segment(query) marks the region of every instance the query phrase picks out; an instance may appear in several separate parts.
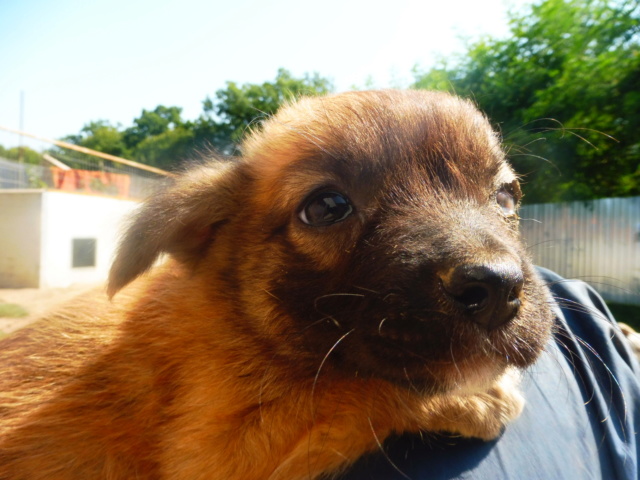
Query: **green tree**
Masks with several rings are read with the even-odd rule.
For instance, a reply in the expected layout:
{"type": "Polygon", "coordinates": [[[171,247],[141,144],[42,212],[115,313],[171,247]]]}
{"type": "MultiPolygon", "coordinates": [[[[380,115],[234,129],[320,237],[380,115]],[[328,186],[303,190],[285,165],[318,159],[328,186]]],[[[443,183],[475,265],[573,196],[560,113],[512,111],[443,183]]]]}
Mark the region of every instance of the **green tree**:
{"type": "Polygon", "coordinates": [[[203,103],[204,114],[202,120],[203,124],[209,122],[218,124],[216,132],[219,137],[215,141],[226,151],[230,145],[239,143],[249,126],[257,126],[257,121],[275,113],[282,104],[304,95],[319,95],[328,93],[333,90],[332,82],[318,74],[307,74],[300,78],[295,78],[288,70],[280,68],[277,73],[275,81],[258,84],[248,84],[238,85],[234,82],[227,82],[226,88],[218,90],[215,95],[215,101],[207,97],[203,103]]]}
{"type": "Polygon", "coordinates": [[[637,2],[609,0],[546,0],[510,14],[511,37],[504,40],[486,38],[471,45],[465,55],[452,66],[444,63],[427,72],[416,72],[415,87],[449,90],[473,98],[501,130],[509,147],[512,162],[523,175],[527,202],[554,201],[640,194],[640,146],[637,132],[640,128],[640,37],[640,7],[637,2]]]}
{"type": "Polygon", "coordinates": [[[182,161],[187,160],[194,155],[194,141],[195,135],[194,130],[180,126],[146,138],[136,146],[135,153],[135,160],[139,162],[165,169],[171,169],[182,161]]]}
{"type": "Polygon", "coordinates": [[[117,126],[113,126],[106,120],[99,120],[90,122],[84,126],[79,134],[67,136],[62,140],[81,146],[120,157],[128,157],[130,152],[124,141],[122,133],[117,126]]]}
{"type": "Polygon", "coordinates": [[[134,119],[134,126],[127,128],[123,133],[123,139],[128,148],[133,149],[146,139],[154,136],[163,134],[169,130],[174,129],[183,125],[181,117],[182,109],[174,106],[170,107],[159,105],[153,111],[143,110],[139,118],[134,119]]]}
{"type": "Polygon", "coordinates": [[[17,161],[21,161],[27,164],[39,165],[42,161],[42,154],[30,148],[25,146],[21,147],[16,147],[6,148],[0,145],[0,158],[4,158],[10,160],[17,161]]]}

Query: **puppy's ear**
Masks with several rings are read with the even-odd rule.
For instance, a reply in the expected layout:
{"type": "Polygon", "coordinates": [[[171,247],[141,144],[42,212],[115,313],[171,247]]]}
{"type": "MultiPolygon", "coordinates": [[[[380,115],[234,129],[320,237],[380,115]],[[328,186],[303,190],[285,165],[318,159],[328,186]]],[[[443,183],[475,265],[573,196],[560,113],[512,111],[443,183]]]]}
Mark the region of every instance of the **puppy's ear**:
{"type": "Polygon", "coordinates": [[[133,217],[118,248],[109,276],[107,292],[110,297],[137,277],[149,269],[161,253],[169,253],[183,263],[196,264],[213,240],[215,227],[224,222],[234,213],[237,203],[237,193],[241,191],[240,185],[246,180],[241,171],[240,164],[229,162],[221,162],[213,165],[198,168],[177,179],[175,183],[164,191],[150,198],[133,217]]]}

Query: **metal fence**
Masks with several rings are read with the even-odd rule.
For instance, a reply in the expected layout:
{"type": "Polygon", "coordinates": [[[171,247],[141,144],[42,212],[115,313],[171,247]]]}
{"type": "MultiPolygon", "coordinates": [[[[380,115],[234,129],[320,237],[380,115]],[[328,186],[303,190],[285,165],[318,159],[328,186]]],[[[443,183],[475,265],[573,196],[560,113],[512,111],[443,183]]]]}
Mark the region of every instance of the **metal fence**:
{"type": "Polygon", "coordinates": [[[60,140],[47,139],[25,132],[20,132],[0,125],[0,189],[46,188],[64,191],[112,196],[131,199],[143,199],[163,186],[171,176],[169,172],[130,160],[96,151],[60,140]]]}
{"type": "Polygon", "coordinates": [[[30,165],[13,161],[0,157],[0,189],[14,189],[37,188],[41,188],[40,182],[35,179],[45,177],[44,168],[38,165],[30,165]]]}
{"type": "Polygon", "coordinates": [[[567,278],[577,278],[588,282],[608,301],[640,305],[640,197],[602,199],[585,202],[573,202],[557,204],[540,204],[523,206],[520,211],[520,225],[521,231],[537,264],[552,270],[567,278]]]}
{"type": "Polygon", "coordinates": [[[68,169],[62,169],[52,165],[43,165],[24,163],[0,157],[0,189],[18,189],[43,188],[120,197],[120,198],[143,199],[163,186],[166,178],[151,174],[139,173],[133,169],[119,166],[114,167],[103,164],[98,167],[88,162],[80,163],[78,159],[73,159],[75,166],[80,168],[68,169]]]}

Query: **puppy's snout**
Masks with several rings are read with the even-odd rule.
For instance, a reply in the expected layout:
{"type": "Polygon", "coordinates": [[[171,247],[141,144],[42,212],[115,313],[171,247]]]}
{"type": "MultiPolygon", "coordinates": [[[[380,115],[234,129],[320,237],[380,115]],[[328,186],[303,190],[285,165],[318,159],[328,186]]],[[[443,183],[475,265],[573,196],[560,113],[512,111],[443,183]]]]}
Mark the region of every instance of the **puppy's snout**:
{"type": "Polygon", "coordinates": [[[520,307],[520,296],[524,282],[522,270],[515,262],[502,262],[500,263],[474,264],[464,264],[455,267],[441,277],[443,286],[451,302],[467,317],[488,330],[494,329],[508,322],[516,316],[520,307]]]}

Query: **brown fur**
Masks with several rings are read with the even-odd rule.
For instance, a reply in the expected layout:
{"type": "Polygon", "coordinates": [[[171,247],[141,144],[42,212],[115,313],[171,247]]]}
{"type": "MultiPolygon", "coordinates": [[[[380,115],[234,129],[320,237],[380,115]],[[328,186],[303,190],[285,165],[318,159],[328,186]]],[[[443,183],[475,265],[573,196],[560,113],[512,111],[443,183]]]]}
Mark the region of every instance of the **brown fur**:
{"type": "Polygon", "coordinates": [[[486,119],[468,102],[442,93],[384,91],[355,93],[303,100],[282,110],[243,143],[242,157],[233,162],[213,161],[188,173],[143,206],[127,231],[113,266],[108,289],[113,302],[96,293],[4,340],[0,345],[0,479],[18,479],[309,479],[340,471],[394,432],[445,431],[486,439],[495,438],[524,405],[517,388],[517,371],[531,364],[544,347],[552,328],[547,292],[534,273],[518,237],[516,216],[505,214],[496,202],[496,192],[506,189],[519,200],[518,184],[486,119]],[[484,329],[443,290],[458,265],[510,265],[524,277],[516,312],[504,324],[484,329]],[[355,211],[343,221],[325,226],[308,226],[298,217],[308,198],[322,189],[346,194],[355,211]],[[142,276],[164,252],[170,259],[142,276]]]}

